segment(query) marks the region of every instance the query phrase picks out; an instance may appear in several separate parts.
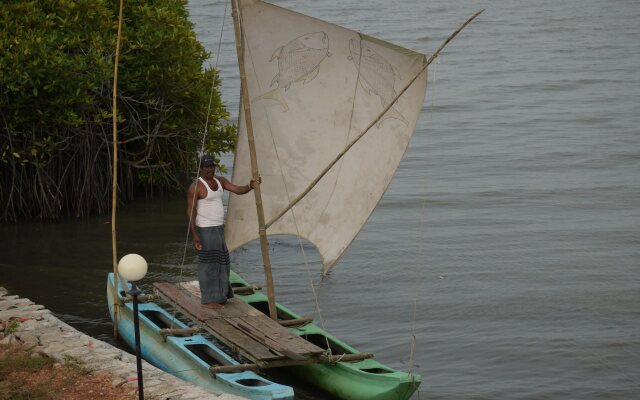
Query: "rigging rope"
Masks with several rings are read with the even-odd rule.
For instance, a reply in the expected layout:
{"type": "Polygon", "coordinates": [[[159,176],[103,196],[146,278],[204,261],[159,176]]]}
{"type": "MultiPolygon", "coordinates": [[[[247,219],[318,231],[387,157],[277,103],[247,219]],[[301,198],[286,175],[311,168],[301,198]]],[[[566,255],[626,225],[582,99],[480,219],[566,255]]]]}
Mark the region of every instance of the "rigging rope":
{"type": "MultiPolygon", "coordinates": [[[[217,74],[218,64],[222,39],[224,31],[224,25],[227,15],[228,2],[225,2],[225,7],[223,15],[217,50],[216,58],[209,97],[209,101],[202,139],[200,145],[199,154],[204,153],[206,138],[208,134],[209,122],[211,114],[211,108],[215,87],[215,82],[217,74]]],[[[182,257],[179,267],[179,279],[182,280],[184,272],[184,267],[186,258],[187,250],[189,246],[189,239],[191,228],[191,224],[192,218],[189,218],[182,257]]],[[[197,181],[199,177],[199,157],[196,157],[196,176],[195,180],[197,188],[197,181]]],[[[194,194],[192,200],[192,206],[191,213],[196,205],[195,199],[198,191],[194,190],[194,194]]],[[[177,309],[173,308],[172,318],[176,319],[177,309]]]]}
{"type": "MultiPolygon", "coordinates": [[[[417,307],[420,290],[424,282],[425,274],[419,274],[420,277],[417,281],[417,289],[414,290],[415,296],[412,311],[412,321],[410,341],[410,352],[408,362],[409,366],[408,374],[413,375],[414,365],[414,359],[416,348],[416,331],[417,307]]],[[[423,196],[420,225],[419,230],[420,232],[418,257],[417,258],[418,262],[423,259],[424,253],[424,243],[425,239],[424,235],[425,229],[427,196],[426,197],[426,192],[423,196]]],[[[428,90],[431,94],[431,101],[429,107],[428,121],[433,118],[433,109],[435,108],[436,80],[437,65],[440,63],[440,58],[436,58],[434,64],[432,85],[433,89],[428,90]]]]}
{"type": "MultiPolygon", "coordinates": [[[[217,74],[222,39],[224,31],[224,24],[227,17],[228,2],[225,2],[225,7],[221,26],[216,57],[209,98],[209,101],[203,134],[199,151],[199,155],[204,152],[205,144],[208,133],[209,123],[211,112],[211,108],[215,87],[215,82],[217,74]]],[[[184,248],[182,258],[180,265],[180,279],[183,276],[185,260],[186,260],[186,255],[189,244],[189,239],[191,228],[191,218],[189,218],[186,235],[184,248]]],[[[196,184],[199,177],[199,159],[197,156],[196,161],[196,176],[195,180],[196,184]]],[[[196,203],[196,197],[197,191],[195,191],[192,200],[192,213],[196,203]]]]}

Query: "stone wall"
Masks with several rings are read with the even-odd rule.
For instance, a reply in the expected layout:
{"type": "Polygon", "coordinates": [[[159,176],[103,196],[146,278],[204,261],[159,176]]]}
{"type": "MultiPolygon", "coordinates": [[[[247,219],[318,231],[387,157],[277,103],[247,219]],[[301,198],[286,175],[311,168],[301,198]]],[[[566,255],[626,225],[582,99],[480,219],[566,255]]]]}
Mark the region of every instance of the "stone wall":
{"type": "MultiPolygon", "coordinates": [[[[136,357],[107,343],[85,335],[57,318],[41,305],[35,304],[28,299],[8,294],[5,288],[0,287],[0,323],[6,327],[13,321],[17,321],[19,325],[16,331],[0,339],[0,344],[7,344],[11,341],[16,341],[36,351],[63,362],[73,360],[92,372],[98,372],[110,375],[114,386],[127,386],[137,389],[136,357]]],[[[243,400],[240,397],[228,394],[217,395],[195,385],[173,376],[143,361],[143,374],[145,399],[177,400],[213,399],[218,400],[243,400]]]]}

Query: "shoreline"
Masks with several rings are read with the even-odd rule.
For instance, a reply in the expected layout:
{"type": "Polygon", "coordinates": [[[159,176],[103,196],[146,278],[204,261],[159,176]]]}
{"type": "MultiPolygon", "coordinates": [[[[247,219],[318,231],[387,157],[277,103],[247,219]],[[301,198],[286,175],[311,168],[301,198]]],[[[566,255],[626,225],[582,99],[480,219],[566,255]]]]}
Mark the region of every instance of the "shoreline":
{"type": "MultiPolygon", "coordinates": [[[[123,386],[137,390],[138,384],[137,380],[136,357],[103,341],[93,338],[79,331],[57,318],[46,308],[18,295],[10,295],[6,289],[0,286],[0,322],[18,321],[19,325],[15,331],[0,339],[0,344],[8,344],[13,341],[34,351],[48,356],[62,363],[71,357],[92,373],[108,374],[112,379],[112,387],[123,386]]],[[[242,400],[244,398],[229,394],[215,394],[189,382],[180,379],[155,367],[144,360],[142,360],[145,397],[151,399],[182,400],[242,400]]]]}

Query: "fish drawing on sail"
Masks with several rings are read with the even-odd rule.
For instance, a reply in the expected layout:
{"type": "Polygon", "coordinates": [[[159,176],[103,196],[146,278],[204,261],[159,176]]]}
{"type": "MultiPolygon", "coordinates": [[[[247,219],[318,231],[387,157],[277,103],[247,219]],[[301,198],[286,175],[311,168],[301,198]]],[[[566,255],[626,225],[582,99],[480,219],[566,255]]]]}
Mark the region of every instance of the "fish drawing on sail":
{"type": "Polygon", "coordinates": [[[324,32],[314,32],[299,36],[280,47],[275,50],[270,60],[278,59],[278,72],[271,81],[270,88],[277,84],[276,88],[256,97],[252,99],[252,102],[269,99],[277,101],[283,107],[283,111],[287,111],[289,108],[282,94],[282,89],[287,92],[293,83],[303,81],[303,85],[315,79],[319,73],[320,65],[325,58],[330,56],[328,35],[324,32]]]}
{"type": "MultiPolygon", "coordinates": [[[[396,98],[395,85],[396,77],[401,78],[399,73],[396,68],[383,57],[377,53],[363,40],[350,39],[349,42],[350,59],[359,70],[358,81],[364,90],[370,95],[375,95],[379,97],[381,104],[383,108],[387,106],[396,98]]],[[[408,126],[408,123],[404,116],[398,111],[394,104],[376,126],[380,126],[383,121],[390,118],[396,119],[408,126]]]]}

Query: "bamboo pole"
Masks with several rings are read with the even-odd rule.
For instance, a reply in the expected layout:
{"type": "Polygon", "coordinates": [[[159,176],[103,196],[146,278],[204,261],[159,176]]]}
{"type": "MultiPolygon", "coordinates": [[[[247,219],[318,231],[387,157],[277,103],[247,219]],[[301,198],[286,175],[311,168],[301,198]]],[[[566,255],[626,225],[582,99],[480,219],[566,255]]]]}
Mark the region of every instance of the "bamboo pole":
{"type": "Polygon", "coordinates": [[[209,370],[211,374],[215,375],[219,373],[233,373],[245,371],[250,370],[255,371],[260,369],[259,365],[246,363],[245,364],[229,365],[210,366],[209,370]]]}
{"type": "Polygon", "coordinates": [[[233,290],[234,294],[252,294],[261,289],[261,287],[257,286],[252,286],[248,287],[234,287],[233,290]]]}
{"type": "Polygon", "coordinates": [[[303,359],[305,360],[299,360],[283,359],[271,361],[261,361],[257,363],[249,363],[233,365],[226,365],[212,366],[208,369],[213,375],[220,373],[232,373],[250,370],[254,371],[264,369],[314,364],[334,364],[340,362],[354,362],[372,358],[375,356],[371,353],[357,353],[355,354],[331,355],[322,355],[318,357],[303,359]]]}
{"type": "Polygon", "coordinates": [[[312,318],[306,317],[305,318],[301,318],[288,320],[283,320],[277,321],[281,324],[280,325],[285,327],[298,326],[305,325],[312,322],[313,320],[312,318]]]}
{"type": "Polygon", "coordinates": [[[193,328],[164,328],[159,331],[160,335],[165,338],[168,336],[190,336],[198,334],[204,332],[205,330],[199,327],[193,328]]]}
{"type": "MultiPolygon", "coordinates": [[[[117,136],[117,95],[118,73],[123,14],[123,4],[124,0],[120,0],[119,7],[119,11],[117,37],[115,54],[114,67],[113,101],[112,106],[113,144],[113,162],[112,185],[112,203],[111,226],[112,250],[112,259],[114,278],[114,286],[118,288],[117,253],[116,230],[117,191],[117,174],[118,170],[117,165],[118,157],[117,136]]],[[[118,339],[118,316],[119,312],[118,289],[113,291],[114,302],[113,303],[114,307],[113,311],[114,315],[114,337],[118,339]]]]}
{"type": "Polygon", "coordinates": [[[473,15],[443,42],[443,44],[428,58],[423,66],[409,82],[368,126],[336,156],[304,190],[284,208],[281,212],[266,223],[265,228],[269,228],[274,223],[306,196],[329,171],[348,151],[352,147],[376,124],[382,119],[384,115],[409,88],[426,69],[448,43],[473,20],[482,13],[486,9],[483,9],[473,15]]]}
{"type": "Polygon", "coordinates": [[[370,353],[365,353],[346,354],[338,355],[325,355],[321,356],[321,360],[326,363],[335,363],[343,361],[348,362],[359,361],[372,358],[374,357],[374,353],[370,353]]]}
{"type": "Polygon", "coordinates": [[[233,17],[236,42],[236,47],[240,73],[241,85],[241,96],[244,114],[249,147],[252,172],[252,176],[257,185],[254,185],[254,190],[259,229],[259,235],[265,275],[267,287],[267,293],[270,317],[277,322],[277,313],[275,303],[275,293],[273,281],[266,233],[265,220],[260,186],[259,181],[259,175],[253,131],[249,96],[246,79],[244,57],[243,36],[241,31],[239,9],[237,0],[232,0],[232,13],[233,17]]]}

